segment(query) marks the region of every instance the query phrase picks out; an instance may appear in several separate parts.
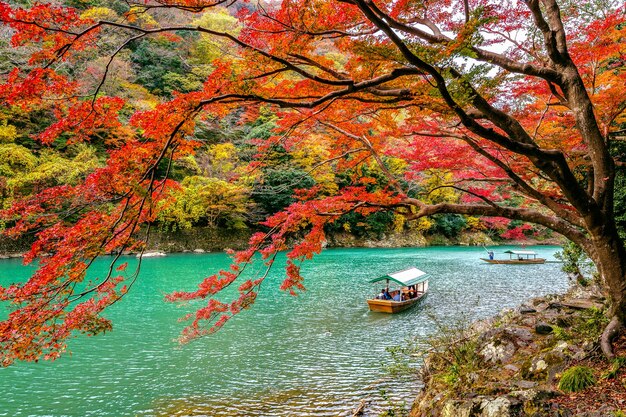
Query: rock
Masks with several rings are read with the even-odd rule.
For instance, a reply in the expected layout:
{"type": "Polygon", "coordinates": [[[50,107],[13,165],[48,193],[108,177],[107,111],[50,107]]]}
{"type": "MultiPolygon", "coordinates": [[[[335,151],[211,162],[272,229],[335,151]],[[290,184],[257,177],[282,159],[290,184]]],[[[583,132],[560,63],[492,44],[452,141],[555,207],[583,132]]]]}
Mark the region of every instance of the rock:
{"type": "Polygon", "coordinates": [[[472,401],[454,400],[448,400],[444,405],[441,412],[441,417],[472,417],[476,416],[474,409],[475,407],[472,401]]]}
{"type": "Polygon", "coordinates": [[[513,373],[515,373],[519,372],[520,368],[516,366],[511,364],[508,364],[504,366],[504,370],[505,369],[513,373]]]}
{"type": "Polygon", "coordinates": [[[489,332],[493,327],[493,319],[483,319],[485,320],[480,320],[473,323],[470,328],[472,333],[479,334],[481,334],[489,332]]]}
{"type": "Polygon", "coordinates": [[[589,298],[590,300],[604,305],[605,301],[606,303],[606,298],[602,295],[601,294],[599,289],[597,289],[598,294],[593,294],[589,296],[589,298]]]}
{"type": "Polygon", "coordinates": [[[561,310],[546,310],[548,311],[544,312],[543,317],[537,322],[542,323],[540,322],[548,323],[554,323],[561,317],[563,317],[561,310]]]}
{"type": "Polygon", "coordinates": [[[526,389],[528,389],[536,387],[538,384],[537,382],[524,380],[519,380],[521,381],[516,381],[512,384],[520,388],[528,390],[526,389]]]}
{"type": "Polygon", "coordinates": [[[568,300],[570,301],[565,301],[561,303],[561,305],[575,309],[581,310],[594,308],[600,310],[604,307],[602,304],[594,302],[590,300],[568,300]]]}
{"type": "Polygon", "coordinates": [[[580,361],[584,359],[588,356],[584,349],[579,348],[577,347],[573,347],[571,357],[574,361],[580,361]]]}
{"type": "Polygon", "coordinates": [[[193,252],[196,253],[204,253],[207,252],[203,249],[194,249],[193,252]]]}
{"type": "Polygon", "coordinates": [[[564,341],[561,341],[557,343],[553,350],[561,352],[563,352],[569,348],[570,347],[569,343],[568,343],[564,341]]]}
{"type": "Polygon", "coordinates": [[[492,400],[484,400],[481,404],[482,414],[481,412],[481,417],[509,417],[513,415],[512,410],[512,403],[510,399],[506,397],[498,397],[492,400]]]}
{"type": "Polygon", "coordinates": [[[510,417],[519,415],[521,407],[521,402],[515,398],[510,398],[502,396],[497,398],[483,397],[478,397],[472,400],[447,400],[441,410],[440,417],[510,417]]]}
{"type": "Polygon", "coordinates": [[[146,252],[142,254],[137,254],[136,257],[150,258],[151,257],[161,257],[166,256],[166,253],[165,252],[155,251],[153,252],[146,252]]]}
{"type": "Polygon", "coordinates": [[[484,346],[480,353],[487,362],[499,363],[503,363],[507,361],[512,357],[516,350],[515,345],[509,341],[503,342],[499,340],[496,340],[484,346]]]}
{"type": "Polygon", "coordinates": [[[549,325],[543,322],[542,323],[538,323],[535,327],[535,331],[536,333],[541,335],[545,335],[549,334],[553,332],[553,328],[549,325]]]}
{"type": "Polygon", "coordinates": [[[548,368],[548,365],[544,359],[540,358],[533,358],[531,362],[531,364],[529,370],[531,374],[540,374],[548,368]]]}
{"type": "Polygon", "coordinates": [[[529,380],[540,381],[544,381],[549,371],[547,371],[552,363],[547,360],[543,355],[539,356],[531,356],[524,364],[520,374],[524,379],[529,380]]]}
{"type": "Polygon", "coordinates": [[[565,296],[548,296],[529,300],[512,312],[504,310],[492,320],[473,325],[470,332],[477,346],[476,350],[483,360],[480,372],[466,373],[463,387],[446,388],[436,379],[437,373],[445,371],[445,362],[432,361],[433,371],[430,375],[431,380],[426,382],[425,395],[418,398],[410,416],[465,417],[537,417],[541,416],[568,417],[609,417],[611,409],[598,409],[582,414],[576,414],[571,410],[549,400],[563,394],[551,390],[568,365],[589,356],[590,352],[597,348],[597,341],[593,340],[580,345],[577,338],[565,341],[555,335],[556,328],[571,328],[581,317],[580,310],[594,307],[598,300],[573,296],[569,293],[565,296]]]}
{"type": "Polygon", "coordinates": [[[525,402],[528,401],[541,401],[555,398],[561,394],[553,390],[531,389],[524,389],[526,390],[513,391],[508,394],[525,402]]]}
{"type": "Polygon", "coordinates": [[[527,328],[521,327],[512,327],[508,329],[505,332],[513,338],[521,340],[525,342],[530,342],[533,338],[533,336],[531,332],[527,328]]]}

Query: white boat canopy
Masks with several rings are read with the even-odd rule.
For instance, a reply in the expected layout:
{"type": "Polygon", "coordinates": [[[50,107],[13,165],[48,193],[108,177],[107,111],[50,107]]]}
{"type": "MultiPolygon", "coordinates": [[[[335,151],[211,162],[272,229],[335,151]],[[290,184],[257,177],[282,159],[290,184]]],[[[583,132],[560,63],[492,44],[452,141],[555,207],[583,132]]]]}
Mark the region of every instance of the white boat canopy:
{"type": "Polygon", "coordinates": [[[427,273],[414,267],[413,267],[408,269],[396,272],[376,278],[370,280],[369,282],[372,283],[388,280],[393,281],[403,286],[409,286],[417,284],[423,282],[427,280],[427,273]]]}
{"type": "Polygon", "coordinates": [[[519,250],[508,250],[503,253],[507,253],[517,255],[537,255],[537,253],[533,251],[519,250]]]}

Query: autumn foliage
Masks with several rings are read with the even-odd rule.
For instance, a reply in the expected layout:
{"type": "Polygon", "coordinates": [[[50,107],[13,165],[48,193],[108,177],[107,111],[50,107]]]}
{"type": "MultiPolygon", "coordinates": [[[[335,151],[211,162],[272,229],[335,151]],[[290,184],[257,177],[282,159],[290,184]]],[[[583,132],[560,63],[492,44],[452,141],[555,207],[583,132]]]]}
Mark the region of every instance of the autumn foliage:
{"type": "MultiPolygon", "coordinates": [[[[233,267],[204,279],[195,291],[169,294],[169,301],[200,299],[206,304],[190,317],[181,339],[188,340],[213,331],[253,303],[264,276],[241,280],[242,271],[259,256],[269,269],[279,251],[287,251],[286,277],[280,289],[295,294],[304,288],[299,264],[322,250],[326,227],[350,212],[366,216],[389,210],[409,220],[442,213],[512,219],[548,227],[582,245],[603,274],[614,317],[623,322],[623,284],[626,274],[626,257],[612,214],[616,162],[605,144],[624,137],[626,100],[626,25],[623,5],[606,2],[604,9],[595,9],[585,2],[452,0],[382,2],[367,0],[330,1],[288,0],[266,4],[243,2],[237,10],[238,27],[224,28],[206,17],[235,1],[164,0],[138,2],[115,20],[41,2],[27,9],[0,2],[0,19],[12,32],[11,46],[29,50],[29,61],[2,76],[0,95],[3,105],[50,112],[55,120],[35,136],[39,143],[104,141],[107,151],[106,165],[93,171],[78,185],[53,187],[18,201],[2,213],[9,237],[35,232],[37,239],[25,261],[39,260],[39,268],[29,281],[0,289],[0,300],[11,305],[12,313],[0,325],[0,346],[4,366],[18,360],[58,357],[67,339],[78,332],[96,334],[112,327],[100,313],[125,293],[137,275],[120,272],[114,257],[108,275],[85,283],[85,271],[98,255],[142,250],[158,214],[173,206],[180,185],[168,179],[171,168],[198,149],[198,123],[236,118],[244,124],[269,111],[277,117],[270,136],[250,139],[258,154],[250,169],[261,169],[275,148],[306,156],[317,145],[318,160],[309,165],[318,185],[296,191],[297,201],[263,221],[266,232],[253,235],[248,249],[233,254],[233,267]],[[203,40],[206,73],[197,85],[191,82],[151,109],[142,109],[120,97],[104,95],[118,56],[144,38],[186,47],[189,35],[203,40]],[[212,297],[234,283],[240,296],[226,303],[212,297]],[[324,171],[346,179],[339,187],[325,180],[324,171]],[[81,70],[98,62],[97,76],[89,79],[81,70]],[[455,198],[441,198],[443,190],[453,190],[455,198]]],[[[509,233],[524,235],[527,224],[509,233]]]]}

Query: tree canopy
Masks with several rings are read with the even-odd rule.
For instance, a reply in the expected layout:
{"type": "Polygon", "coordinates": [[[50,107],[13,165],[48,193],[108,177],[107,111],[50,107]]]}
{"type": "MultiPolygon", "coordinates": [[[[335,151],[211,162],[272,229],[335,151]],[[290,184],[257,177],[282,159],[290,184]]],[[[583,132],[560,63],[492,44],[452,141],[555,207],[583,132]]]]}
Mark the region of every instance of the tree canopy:
{"type": "MultiPolygon", "coordinates": [[[[204,124],[218,120],[255,121],[268,112],[275,117],[245,139],[256,151],[253,164],[267,171],[267,161],[279,159],[292,168],[274,177],[279,181],[308,178],[293,194],[273,200],[257,195],[261,202],[283,211],[270,215],[263,223],[267,231],[253,235],[248,249],[234,254],[231,269],[206,277],[195,291],[169,294],[169,301],[204,299],[207,303],[193,315],[181,339],[188,340],[213,331],[253,303],[264,276],[241,280],[241,272],[260,254],[269,269],[279,251],[287,250],[286,276],[281,289],[295,294],[304,288],[299,264],[320,251],[324,243],[326,226],[346,217],[394,213],[409,221],[437,214],[445,231],[459,227],[457,215],[503,218],[546,226],[580,245],[597,266],[610,304],[611,322],[603,334],[603,350],[611,357],[610,341],[626,318],[626,253],[615,218],[616,177],[624,155],[613,151],[613,143],[625,140],[626,30],[624,5],[610,0],[576,2],[552,0],[404,0],[393,2],[366,0],[290,0],[254,3],[219,0],[158,0],[115,4],[116,10],[83,9],[42,2],[26,8],[0,1],[0,19],[10,31],[16,64],[3,77],[0,94],[3,104],[26,112],[45,111],[51,121],[33,136],[40,144],[98,142],[106,151],[106,163],[75,183],[50,184],[35,195],[17,200],[2,214],[10,236],[36,232],[37,240],[25,260],[39,259],[39,268],[29,281],[0,289],[0,299],[13,305],[11,316],[0,324],[0,345],[5,365],[19,359],[56,358],[65,348],[65,340],[76,332],[98,333],[111,327],[101,312],[124,294],[135,275],[125,276],[115,257],[108,275],[84,286],[85,273],[95,256],[143,248],[151,225],[168,211],[193,219],[192,210],[180,206],[183,199],[213,198],[212,221],[219,221],[220,194],[236,205],[239,190],[216,181],[189,183],[186,198],[170,175],[177,162],[194,154],[203,145],[198,134],[204,124]],[[124,80],[123,55],[142,69],[138,81],[148,93],[161,92],[168,97],[147,106],[129,105],[130,98],[146,93],[121,89],[112,79],[124,80]],[[230,285],[238,285],[238,298],[220,302],[213,296],[230,285]],[[231,19],[221,6],[230,6],[238,20],[231,19]],[[344,181],[329,182],[328,173],[344,181]],[[150,58],[158,44],[159,59],[150,58]]],[[[6,170],[29,162],[26,153],[6,170]]]]}

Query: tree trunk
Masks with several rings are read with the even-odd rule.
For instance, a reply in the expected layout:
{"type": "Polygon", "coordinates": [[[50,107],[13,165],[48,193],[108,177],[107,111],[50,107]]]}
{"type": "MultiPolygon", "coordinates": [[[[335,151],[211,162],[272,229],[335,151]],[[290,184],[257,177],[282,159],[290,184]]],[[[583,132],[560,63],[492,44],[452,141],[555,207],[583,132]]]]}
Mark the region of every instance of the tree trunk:
{"type": "Polygon", "coordinates": [[[594,262],[603,281],[603,286],[610,303],[608,313],[610,321],[604,330],[600,340],[602,351],[609,360],[615,357],[611,342],[620,331],[626,322],[626,251],[615,227],[610,226],[615,223],[606,222],[597,232],[591,235],[593,251],[591,257],[594,262]]]}

